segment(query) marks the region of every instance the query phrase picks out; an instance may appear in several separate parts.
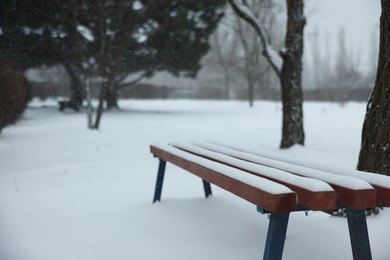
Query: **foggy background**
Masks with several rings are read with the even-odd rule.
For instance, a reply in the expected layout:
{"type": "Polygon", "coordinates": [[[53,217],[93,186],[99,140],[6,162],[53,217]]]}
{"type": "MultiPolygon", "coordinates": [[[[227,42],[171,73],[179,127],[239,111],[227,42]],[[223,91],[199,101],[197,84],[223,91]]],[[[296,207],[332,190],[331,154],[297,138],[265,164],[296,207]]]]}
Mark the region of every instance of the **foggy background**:
{"type": "MultiPolygon", "coordinates": [[[[307,0],[305,4],[306,25],[305,30],[303,85],[305,100],[322,100],[344,102],[350,100],[366,101],[374,83],[378,51],[380,1],[364,0],[307,0]]],[[[173,76],[168,73],[158,73],[150,79],[144,79],[134,88],[124,90],[119,93],[121,98],[162,98],[237,99],[246,100],[248,95],[247,76],[248,61],[252,72],[254,83],[255,99],[279,100],[280,92],[278,80],[261,54],[260,46],[257,37],[252,30],[235,16],[227,4],[227,11],[225,16],[210,39],[211,49],[202,61],[203,66],[195,79],[173,76]],[[245,37],[250,51],[249,56],[250,60],[246,57],[240,37],[239,28],[245,33],[241,37],[245,37]],[[257,61],[252,58],[257,57],[257,61]]],[[[42,67],[35,69],[31,69],[26,72],[27,77],[32,83],[32,95],[40,98],[69,96],[69,79],[63,67],[42,67]]],[[[284,7],[284,0],[274,6],[260,8],[259,15],[267,26],[273,43],[280,48],[283,47],[286,13],[284,7]]],[[[137,76],[130,75],[129,80],[137,76]]]]}

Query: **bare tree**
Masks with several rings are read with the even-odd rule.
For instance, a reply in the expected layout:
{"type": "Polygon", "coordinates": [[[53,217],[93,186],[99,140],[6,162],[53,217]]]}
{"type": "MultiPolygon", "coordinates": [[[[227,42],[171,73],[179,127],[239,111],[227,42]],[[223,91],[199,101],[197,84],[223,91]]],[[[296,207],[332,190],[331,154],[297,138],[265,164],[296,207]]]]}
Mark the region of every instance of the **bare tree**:
{"type": "MultiPolygon", "coordinates": [[[[243,58],[244,64],[240,64],[241,70],[245,79],[246,79],[248,88],[248,96],[249,106],[252,107],[255,93],[255,86],[258,84],[265,86],[269,86],[267,74],[272,73],[268,64],[261,55],[262,48],[261,46],[261,42],[258,36],[245,21],[236,16],[234,29],[240,41],[243,52],[243,58]]],[[[256,18],[261,21],[262,24],[266,25],[268,29],[270,42],[278,43],[279,46],[280,34],[278,29],[277,31],[278,21],[277,17],[280,11],[280,6],[272,0],[262,0],[260,1],[253,1],[247,2],[256,18]]]]}
{"type": "Polygon", "coordinates": [[[256,35],[246,35],[244,25],[237,16],[237,33],[240,40],[241,44],[244,54],[244,63],[243,74],[247,82],[248,88],[248,96],[249,106],[253,108],[254,96],[254,89],[256,82],[259,77],[255,77],[260,75],[260,77],[266,73],[268,67],[263,68],[259,68],[260,66],[260,46],[258,38],[256,35]]]}
{"type": "Polygon", "coordinates": [[[309,77],[310,81],[310,85],[317,87],[319,86],[321,81],[322,81],[323,75],[322,65],[324,60],[329,60],[327,59],[323,59],[321,53],[320,41],[319,39],[321,35],[318,29],[318,27],[316,27],[313,33],[307,34],[306,38],[307,37],[311,46],[311,63],[312,65],[308,68],[310,71],[307,76],[309,77]]]}
{"type": "Polygon", "coordinates": [[[359,170],[373,172],[390,175],[390,87],[390,2],[386,0],[381,0],[382,12],[380,20],[380,36],[379,53],[378,66],[376,76],[375,85],[368,102],[366,114],[363,126],[361,146],[357,168],[359,170]]]}
{"type": "Polygon", "coordinates": [[[238,57],[238,39],[232,34],[229,22],[225,20],[225,23],[221,23],[220,28],[211,37],[213,48],[213,52],[215,56],[217,64],[223,71],[224,83],[224,96],[223,98],[227,100],[231,98],[231,83],[233,75],[234,70],[235,70],[238,57]]]}
{"type": "Polygon", "coordinates": [[[303,114],[303,96],[301,83],[302,67],[303,39],[303,32],[306,22],[303,11],[303,0],[286,0],[287,6],[287,29],[284,49],[278,53],[270,44],[268,34],[265,27],[253,13],[245,0],[228,0],[236,14],[252,26],[261,40],[263,49],[263,55],[269,63],[271,67],[279,78],[281,86],[283,110],[282,135],[281,148],[288,148],[296,144],[304,145],[303,114]]]}
{"type": "MultiPolygon", "coordinates": [[[[215,33],[211,36],[211,42],[212,48],[204,63],[212,69],[217,69],[218,74],[223,75],[224,87],[222,96],[226,99],[235,98],[247,98],[251,108],[256,95],[260,95],[268,89],[270,85],[274,85],[275,78],[269,64],[261,54],[262,51],[261,42],[255,31],[245,21],[234,15],[234,11],[227,5],[224,18],[215,33]],[[243,88],[246,83],[247,89],[243,88]]],[[[252,0],[247,2],[258,19],[267,26],[269,34],[269,39],[278,46],[282,46],[282,36],[279,19],[282,5],[272,0],[252,0]]]]}

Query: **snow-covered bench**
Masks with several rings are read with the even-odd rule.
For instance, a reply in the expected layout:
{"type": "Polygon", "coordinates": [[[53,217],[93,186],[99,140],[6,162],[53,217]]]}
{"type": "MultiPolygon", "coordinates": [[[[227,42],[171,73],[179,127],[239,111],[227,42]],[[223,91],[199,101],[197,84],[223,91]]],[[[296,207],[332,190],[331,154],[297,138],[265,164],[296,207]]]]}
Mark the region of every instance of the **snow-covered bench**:
{"type": "Polygon", "coordinates": [[[353,256],[355,260],[372,259],[367,228],[365,210],[379,206],[384,207],[390,207],[390,177],[369,173],[355,171],[351,172],[334,170],[329,172],[266,157],[210,143],[198,142],[190,143],[172,143],[168,145],[151,145],[151,152],[160,159],[155,192],[153,202],[160,201],[166,163],[167,161],[184,169],[202,178],[206,197],[212,194],[210,183],[230,192],[256,205],[259,212],[264,213],[270,213],[270,220],[263,259],[270,260],[277,260],[282,258],[285,238],[290,212],[306,210],[332,212],[341,209],[346,209],[353,256]]]}

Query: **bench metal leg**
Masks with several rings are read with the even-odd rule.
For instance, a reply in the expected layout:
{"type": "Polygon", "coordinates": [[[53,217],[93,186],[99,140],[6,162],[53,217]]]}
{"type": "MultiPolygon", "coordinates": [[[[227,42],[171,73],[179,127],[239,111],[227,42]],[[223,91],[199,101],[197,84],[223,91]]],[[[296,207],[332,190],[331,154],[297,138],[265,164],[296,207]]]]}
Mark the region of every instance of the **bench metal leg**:
{"type": "Polygon", "coordinates": [[[369,239],[366,219],[365,210],[363,209],[346,209],[349,230],[353,256],[353,260],[371,260],[372,258],[369,239]]]}
{"type": "Polygon", "coordinates": [[[203,181],[203,185],[205,193],[206,198],[208,198],[211,194],[212,196],[212,192],[210,183],[204,180],[201,181],[203,181]]]}
{"type": "Polygon", "coordinates": [[[263,260],[281,260],[283,252],[286,235],[289,217],[289,213],[284,214],[271,214],[270,219],[267,236],[263,260]]]}
{"type": "Polygon", "coordinates": [[[157,177],[153,202],[154,203],[161,200],[161,196],[163,184],[164,176],[165,175],[166,161],[162,159],[159,159],[159,164],[157,177]]]}

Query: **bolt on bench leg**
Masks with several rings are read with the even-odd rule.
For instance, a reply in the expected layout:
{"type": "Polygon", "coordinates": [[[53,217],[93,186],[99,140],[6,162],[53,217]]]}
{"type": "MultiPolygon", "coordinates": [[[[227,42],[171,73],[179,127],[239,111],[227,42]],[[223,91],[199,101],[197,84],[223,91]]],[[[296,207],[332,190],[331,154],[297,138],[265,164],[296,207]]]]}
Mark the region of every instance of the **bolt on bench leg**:
{"type": "Polygon", "coordinates": [[[289,217],[289,213],[284,214],[271,214],[270,219],[267,236],[264,254],[263,260],[281,260],[283,252],[286,235],[289,217]]]}
{"type": "Polygon", "coordinates": [[[154,196],[153,203],[154,203],[161,200],[161,196],[163,183],[165,172],[166,165],[166,161],[162,159],[159,159],[159,164],[157,178],[156,183],[154,196]]]}
{"type": "Polygon", "coordinates": [[[353,255],[353,260],[372,260],[372,258],[369,239],[366,219],[365,210],[363,209],[352,209],[346,208],[349,231],[353,255]]]}
{"type": "Polygon", "coordinates": [[[202,178],[203,184],[203,185],[205,193],[205,197],[208,198],[211,194],[212,196],[212,192],[210,183],[206,181],[203,179],[202,178]]]}

